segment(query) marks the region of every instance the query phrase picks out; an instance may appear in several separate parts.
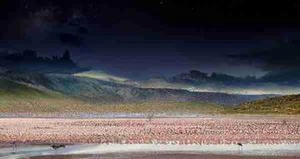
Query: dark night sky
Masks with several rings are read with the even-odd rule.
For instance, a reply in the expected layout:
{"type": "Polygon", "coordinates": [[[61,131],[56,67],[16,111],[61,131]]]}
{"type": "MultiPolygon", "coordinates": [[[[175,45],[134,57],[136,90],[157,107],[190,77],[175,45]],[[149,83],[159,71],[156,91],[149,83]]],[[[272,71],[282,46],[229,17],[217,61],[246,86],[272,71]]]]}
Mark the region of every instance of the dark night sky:
{"type": "MultiPolygon", "coordinates": [[[[251,75],[261,75],[265,72],[286,68],[286,61],[293,60],[300,57],[297,53],[278,52],[275,61],[276,67],[265,67],[270,61],[272,53],[266,53],[262,56],[252,56],[251,50],[270,49],[277,46],[280,41],[288,42],[292,38],[298,37],[300,17],[300,2],[287,0],[283,2],[265,1],[260,3],[248,0],[212,0],[208,1],[192,0],[77,0],[50,0],[46,1],[34,0],[0,0],[0,50],[7,51],[21,51],[25,49],[36,49],[40,54],[49,56],[61,54],[65,49],[69,49],[74,59],[81,65],[88,66],[126,76],[138,76],[142,77],[162,74],[170,75],[192,69],[196,69],[208,72],[216,71],[240,76],[251,75]],[[245,62],[245,57],[251,57],[252,62],[245,62]],[[236,54],[234,58],[228,55],[236,54]],[[280,61],[284,55],[284,62],[280,61]]],[[[299,68],[295,61],[294,68],[299,68]]]]}

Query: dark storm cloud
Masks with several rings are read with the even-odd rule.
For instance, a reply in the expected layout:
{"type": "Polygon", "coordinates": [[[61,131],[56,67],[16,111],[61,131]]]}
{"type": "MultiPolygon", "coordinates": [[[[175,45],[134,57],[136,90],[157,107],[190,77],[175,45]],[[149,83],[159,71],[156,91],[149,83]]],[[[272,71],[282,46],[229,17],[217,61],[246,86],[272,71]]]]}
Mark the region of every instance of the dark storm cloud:
{"type": "Polygon", "coordinates": [[[274,47],[267,49],[261,49],[249,51],[248,53],[243,54],[229,55],[230,58],[238,59],[239,61],[244,62],[249,62],[253,64],[257,64],[262,66],[262,68],[268,71],[282,70],[291,69],[300,69],[300,41],[291,41],[287,42],[283,42],[277,43],[274,47]]]}
{"type": "MultiPolygon", "coordinates": [[[[1,0],[0,6],[0,46],[4,48],[15,48],[20,50],[26,48],[37,50],[43,55],[52,56],[64,48],[70,49],[72,54],[82,64],[89,66],[94,66],[101,69],[105,66],[109,69],[114,67],[120,72],[141,72],[148,75],[144,68],[150,68],[152,72],[158,72],[162,70],[166,73],[191,69],[198,69],[209,72],[215,71],[228,72],[238,75],[250,71],[252,66],[247,64],[245,70],[241,65],[245,65],[244,61],[262,61],[266,64],[263,68],[267,70],[277,67],[294,67],[298,61],[286,66],[289,58],[281,62],[275,60],[288,58],[279,53],[274,57],[269,53],[258,53],[240,54],[252,48],[262,48],[266,47],[275,40],[281,39],[282,34],[298,30],[300,22],[300,3],[296,1],[273,2],[262,1],[258,3],[253,1],[241,0],[212,0],[208,1],[192,0],[179,1],[167,0],[127,0],[49,0],[45,1],[31,0],[1,0]],[[226,55],[230,53],[236,53],[235,59],[239,66],[229,67],[230,63],[226,55]]],[[[262,70],[253,67],[255,73],[262,70]]],[[[293,57],[297,54],[288,53],[293,57]]]]}
{"type": "Polygon", "coordinates": [[[78,33],[83,34],[87,34],[88,33],[88,29],[85,27],[82,26],[78,28],[78,33]]]}
{"type": "Polygon", "coordinates": [[[78,47],[82,45],[83,43],[83,38],[77,35],[76,35],[69,33],[60,33],[59,32],[58,37],[60,40],[62,44],[67,45],[78,47]]]}

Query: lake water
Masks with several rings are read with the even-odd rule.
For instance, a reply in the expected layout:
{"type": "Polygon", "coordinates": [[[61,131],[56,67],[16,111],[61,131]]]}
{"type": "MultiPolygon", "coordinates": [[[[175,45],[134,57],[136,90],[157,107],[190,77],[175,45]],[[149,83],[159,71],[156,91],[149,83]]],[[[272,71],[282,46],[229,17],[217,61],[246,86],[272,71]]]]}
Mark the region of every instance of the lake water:
{"type": "Polygon", "coordinates": [[[35,157],[30,158],[32,159],[295,159],[298,157],[286,156],[285,157],[279,156],[241,156],[235,155],[237,156],[231,155],[221,155],[205,154],[185,153],[176,153],[172,152],[174,153],[133,153],[127,154],[129,153],[123,154],[125,153],[115,154],[94,155],[75,155],[55,156],[47,156],[41,157],[42,156],[35,157]]]}
{"type": "Polygon", "coordinates": [[[67,145],[66,148],[61,148],[54,151],[49,145],[31,146],[30,145],[24,146],[20,146],[16,148],[9,147],[5,148],[0,148],[0,159],[184,159],[232,159],[293,159],[300,158],[300,145],[287,145],[283,144],[275,145],[256,145],[250,144],[240,147],[237,145],[170,145],[148,144],[135,144],[131,145],[113,144],[105,144],[99,145],[93,144],[89,145],[85,144],[86,145],[67,145]]]}

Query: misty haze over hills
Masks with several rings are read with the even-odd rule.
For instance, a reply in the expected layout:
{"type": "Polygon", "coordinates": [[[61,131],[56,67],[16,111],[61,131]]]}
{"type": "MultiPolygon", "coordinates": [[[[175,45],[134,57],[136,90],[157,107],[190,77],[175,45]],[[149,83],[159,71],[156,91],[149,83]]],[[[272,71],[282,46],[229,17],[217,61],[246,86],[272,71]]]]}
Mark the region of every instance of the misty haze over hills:
{"type": "Polygon", "coordinates": [[[300,74],[295,70],[280,71],[276,72],[274,71],[269,73],[264,76],[258,78],[254,76],[241,77],[237,77],[221,73],[216,73],[214,72],[210,74],[195,70],[194,70],[169,77],[155,77],[145,80],[139,80],[120,77],[117,75],[112,75],[107,72],[105,73],[100,71],[92,70],[88,68],[79,67],[72,59],[69,51],[67,50],[63,53],[61,57],[54,56],[50,58],[48,57],[42,57],[38,56],[37,52],[32,50],[26,50],[21,53],[14,53],[10,54],[6,53],[1,55],[0,58],[2,76],[14,77],[17,73],[19,77],[28,73],[32,75],[37,74],[67,74],[71,76],[78,76],[73,78],[84,78],[115,83],[117,84],[126,85],[131,87],[155,89],[175,89],[186,90],[192,92],[216,92],[234,94],[296,94],[300,92],[300,74]]]}
{"type": "MultiPolygon", "coordinates": [[[[78,66],[71,58],[70,52],[67,50],[63,53],[61,57],[56,56],[50,57],[40,57],[36,51],[32,50],[25,50],[21,53],[8,53],[2,52],[0,55],[0,65],[3,71],[4,70],[15,72],[25,72],[48,73],[76,73],[91,70],[91,68],[83,68],[78,66]]],[[[257,82],[263,82],[280,84],[289,85],[299,85],[300,83],[299,79],[300,75],[299,70],[295,68],[293,69],[289,69],[277,71],[272,71],[263,76],[258,78],[254,76],[238,77],[230,75],[224,73],[220,73],[214,72],[210,74],[203,72],[200,70],[192,70],[186,73],[182,73],[171,77],[166,77],[162,76],[161,78],[167,79],[171,82],[186,83],[194,84],[211,83],[220,82],[224,84],[231,85],[247,84],[257,82]]]]}

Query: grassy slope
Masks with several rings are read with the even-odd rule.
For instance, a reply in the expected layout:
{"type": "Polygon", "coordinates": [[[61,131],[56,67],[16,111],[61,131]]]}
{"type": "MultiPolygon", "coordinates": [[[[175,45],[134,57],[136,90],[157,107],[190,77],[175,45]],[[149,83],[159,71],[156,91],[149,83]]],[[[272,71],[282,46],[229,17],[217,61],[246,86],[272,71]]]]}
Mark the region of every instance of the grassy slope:
{"type": "Polygon", "coordinates": [[[65,96],[59,93],[51,92],[44,91],[30,87],[30,86],[18,83],[8,80],[0,78],[0,112],[14,113],[21,112],[40,113],[63,112],[131,112],[135,113],[148,112],[188,112],[211,113],[216,113],[222,111],[223,107],[212,104],[199,102],[179,102],[167,101],[163,102],[155,101],[123,103],[112,103],[108,104],[102,103],[92,103],[94,104],[77,99],[65,96]]]}
{"type": "Polygon", "coordinates": [[[238,107],[230,108],[225,108],[221,106],[204,102],[186,102],[164,101],[156,101],[156,100],[144,102],[143,101],[137,102],[132,102],[112,103],[108,104],[102,103],[91,103],[63,95],[59,93],[36,89],[29,86],[1,78],[0,79],[0,112],[25,112],[40,113],[63,112],[132,112],[136,113],[145,112],[182,112],[205,113],[235,113],[258,114],[300,114],[300,95],[295,95],[270,98],[242,104],[238,107]]]}
{"type": "Polygon", "coordinates": [[[0,112],[14,113],[15,112],[29,112],[33,113],[48,112],[55,112],[84,111],[89,110],[91,106],[85,105],[86,103],[76,99],[69,97],[63,95],[59,93],[33,88],[27,85],[22,84],[12,81],[0,78],[0,112]]]}
{"type": "Polygon", "coordinates": [[[63,96],[58,93],[44,91],[30,87],[30,86],[14,82],[6,79],[0,78],[0,112],[13,112],[17,111],[22,112],[29,110],[30,111],[38,111],[42,109],[49,110],[51,109],[48,105],[42,106],[42,102],[55,100],[59,100],[64,99],[61,97],[63,96]]]}
{"type": "Polygon", "coordinates": [[[152,112],[156,112],[161,113],[168,112],[195,113],[205,113],[214,114],[222,112],[224,110],[222,106],[220,106],[213,104],[201,102],[184,102],[166,101],[162,102],[156,101],[150,101],[145,102],[125,103],[114,104],[110,104],[98,105],[98,110],[101,112],[124,112],[135,113],[152,112]]]}
{"type": "Polygon", "coordinates": [[[225,105],[236,105],[245,102],[265,98],[265,96],[234,95],[221,93],[197,92],[191,92],[186,90],[164,89],[146,89],[119,83],[113,82],[109,82],[93,78],[85,77],[79,77],[71,75],[63,74],[48,74],[44,75],[38,74],[6,74],[2,76],[10,79],[14,81],[20,81],[24,83],[29,83],[32,85],[46,88],[50,90],[62,93],[62,94],[79,98],[86,100],[93,100],[93,102],[128,102],[149,100],[150,101],[156,100],[161,101],[194,101],[214,103],[225,105]]]}
{"type": "Polygon", "coordinates": [[[0,97],[1,101],[0,103],[5,103],[6,101],[13,100],[22,100],[44,98],[52,98],[57,97],[60,95],[58,94],[52,93],[33,88],[27,85],[22,84],[5,79],[0,78],[0,97]]]}
{"type": "Polygon", "coordinates": [[[285,96],[269,98],[252,102],[249,102],[242,104],[238,107],[233,108],[228,110],[228,112],[234,113],[238,113],[257,114],[300,114],[300,95],[288,95],[290,96],[285,96]]]}

